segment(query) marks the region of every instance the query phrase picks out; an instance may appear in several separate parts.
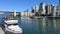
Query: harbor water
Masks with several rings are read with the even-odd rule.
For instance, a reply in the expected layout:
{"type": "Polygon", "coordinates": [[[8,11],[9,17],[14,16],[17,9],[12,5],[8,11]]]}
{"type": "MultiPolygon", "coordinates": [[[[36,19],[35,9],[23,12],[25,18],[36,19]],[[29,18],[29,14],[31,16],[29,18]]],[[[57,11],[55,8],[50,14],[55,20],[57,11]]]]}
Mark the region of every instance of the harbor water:
{"type": "MultiPolygon", "coordinates": [[[[22,34],[60,34],[60,19],[50,19],[43,17],[45,18],[37,19],[33,19],[25,17],[23,18],[18,18],[18,25],[22,28],[23,32],[22,34]]],[[[5,15],[1,14],[3,15],[0,15],[0,26],[2,23],[2,17],[5,15]]]]}
{"type": "Polygon", "coordinates": [[[36,19],[26,18],[19,18],[19,25],[23,30],[23,34],[60,34],[60,19],[50,19],[43,17],[45,18],[40,19],[36,19]]]}

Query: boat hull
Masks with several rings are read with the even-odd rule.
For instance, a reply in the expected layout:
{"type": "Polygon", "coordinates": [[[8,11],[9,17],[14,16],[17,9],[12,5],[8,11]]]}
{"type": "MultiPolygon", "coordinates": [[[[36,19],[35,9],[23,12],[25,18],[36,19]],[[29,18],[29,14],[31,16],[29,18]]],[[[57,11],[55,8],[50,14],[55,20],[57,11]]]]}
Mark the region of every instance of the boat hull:
{"type": "Polygon", "coordinates": [[[5,31],[6,33],[7,34],[23,34],[21,33],[14,33],[9,31],[5,31]]]}

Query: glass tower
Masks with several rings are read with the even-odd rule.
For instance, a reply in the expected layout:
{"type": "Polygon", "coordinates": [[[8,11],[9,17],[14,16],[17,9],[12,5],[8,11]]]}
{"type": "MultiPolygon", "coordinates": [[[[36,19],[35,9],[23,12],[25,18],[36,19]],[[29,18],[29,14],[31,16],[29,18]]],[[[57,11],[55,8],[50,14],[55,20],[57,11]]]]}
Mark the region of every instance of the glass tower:
{"type": "Polygon", "coordinates": [[[59,1],[59,6],[60,4],[60,0],[59,1]]]}

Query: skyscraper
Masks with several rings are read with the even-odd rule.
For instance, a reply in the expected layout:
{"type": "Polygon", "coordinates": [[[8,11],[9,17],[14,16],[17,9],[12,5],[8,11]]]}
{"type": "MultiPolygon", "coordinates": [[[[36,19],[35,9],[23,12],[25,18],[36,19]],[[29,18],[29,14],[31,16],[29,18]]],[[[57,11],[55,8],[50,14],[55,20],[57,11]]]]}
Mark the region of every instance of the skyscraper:
{"type": "Polygon", "coordinates": [[[60,16],[60,6],[58,6],[56,7],[57,11],[57,16],[60,16]]]}
{"type": "Polygon", "coordinates": [[[39,10],[39,8],[36,4],[35,11],[36,12],[40,11],[39,10]]]}
{"type": "Polygon", "coordinates": [[[35,11],[35,7],[33,5],[32,9],[32,13],[36,12],[35,11]]]}
{"type": "Polygon", "coordinates": [[[53,15],[55,18],[56,14],[56,6],[53,6],[53,15]]]}
{"type": "Polygon", "coordinates": [[[52,5],[51,16],[57,17],[56,16],[56,11],[57,13],[56,9],[57,11],[56,5],[52,4],[51,7],[52,5]]]}
{"type": "Polygon", "coordinates": [[[48,7],[46,9],[47,15],[51,14],[52,8],[52,7],[53,6],[49,5],[45,7],[48,7]]]}
{"type": "Polygon", "coordinates": [[[59,1],[59,6],[60,4],[60,0],[59,1]]]}
{"type": "Polygon", "coordinates": [[[43,13],[45,16],[46,11],[45,10],[45,3],[41,3],[39,7],[39,12],[40,10],[42,15],[43,13]]]}

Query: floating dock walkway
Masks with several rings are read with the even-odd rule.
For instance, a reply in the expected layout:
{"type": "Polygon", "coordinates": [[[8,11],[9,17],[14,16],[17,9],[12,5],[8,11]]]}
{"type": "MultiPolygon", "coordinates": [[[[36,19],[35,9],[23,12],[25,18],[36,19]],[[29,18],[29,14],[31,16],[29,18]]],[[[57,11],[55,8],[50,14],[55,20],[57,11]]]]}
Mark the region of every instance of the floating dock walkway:
{"type": "Polygon", "coordinates": [[[5,34],[5,33],[1,27],[0,28],[0,34],[5,34]]]}

